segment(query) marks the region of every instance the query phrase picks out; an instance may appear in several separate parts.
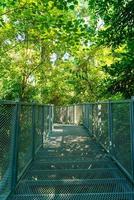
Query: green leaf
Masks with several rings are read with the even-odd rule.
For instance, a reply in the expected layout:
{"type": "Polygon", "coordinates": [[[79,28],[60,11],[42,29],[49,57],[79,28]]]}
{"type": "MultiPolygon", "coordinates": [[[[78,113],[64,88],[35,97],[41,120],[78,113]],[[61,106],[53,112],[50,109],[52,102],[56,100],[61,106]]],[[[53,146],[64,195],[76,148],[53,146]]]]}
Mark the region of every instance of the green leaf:
{"type": "Polygon", "coordinates": [[[75,6],[74,5],[70,5],[69,8],[69,9],[74,10],[75,6]]]}

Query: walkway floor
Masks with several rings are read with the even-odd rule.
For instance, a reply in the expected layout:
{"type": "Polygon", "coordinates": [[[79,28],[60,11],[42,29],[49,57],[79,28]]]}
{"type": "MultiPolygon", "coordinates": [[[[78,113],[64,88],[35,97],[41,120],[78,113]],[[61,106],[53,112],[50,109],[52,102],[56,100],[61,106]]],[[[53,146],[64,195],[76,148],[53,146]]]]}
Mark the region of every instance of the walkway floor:
{"type": "Polygon", "coordinates": [[[108,155],[94,139],[88,135],[87,131],[83,127],[73,126],[67,126],[57,125],[51,136],[37,154],[35,160],[32,164],[30,168],[23,177],[18,186],[12,199],[13,200],[80,200],[130,200],[134,200],[133,187],[118,168],[114,162],[110,159],[108,155]]]}

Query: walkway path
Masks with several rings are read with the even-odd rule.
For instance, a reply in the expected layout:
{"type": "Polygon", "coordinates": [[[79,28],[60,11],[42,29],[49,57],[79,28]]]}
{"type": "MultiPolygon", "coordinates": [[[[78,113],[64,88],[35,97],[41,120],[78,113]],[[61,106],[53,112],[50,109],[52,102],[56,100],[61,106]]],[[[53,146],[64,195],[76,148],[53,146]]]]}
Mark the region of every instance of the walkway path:
{"type": "Polygon", "coordinates": [[[81,200],[130,200],[134,200],[134,194],[132,193],[133,187],[128,181],[123,174],[117,167],[115,163],[111,160],[107,154],[101,147],[93,138],[89,136],[87,132],[83,127],[73,126],[67,126],[57,125],[51,136],[48,140],[44,145],[44,147],[39,150],[34,161],[29,169],[25,174],[19,184],[12,199],[13,200],[81,200]]]}

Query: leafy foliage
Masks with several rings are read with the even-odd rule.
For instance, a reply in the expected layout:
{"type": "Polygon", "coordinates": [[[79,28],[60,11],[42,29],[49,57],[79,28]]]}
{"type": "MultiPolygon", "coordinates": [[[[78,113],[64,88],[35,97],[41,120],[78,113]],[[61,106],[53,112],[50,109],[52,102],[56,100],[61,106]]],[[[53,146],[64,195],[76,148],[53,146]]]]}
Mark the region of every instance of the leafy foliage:
{"type": "Polygon", "coordinates": [[[113,98],[119,94],[125,98],[130,97],[133,93],[133,21],[133,1],[127,1],[123,0],[119,1],[95,0],[96,1],[88,0],[87,1],[81,0],[54,1],[48,0],[44,1],[40,0],[23,0],[19,1],[7,0],[0,1],[0,53],[1,57],[0,64],[0,95],[2,99],[18,99],[22,101],[37,101],[45,103],[63,104],[67,104],[88,101],[95,101],[99,99],[113,98]]]}
{"type": "Polygon", "coordinates": [[[119,92],[122,93],[125,98],[131,98],[132,94],[134,94],[134,47],[133,45],[129,45],[126,49],[126,52],[120,53],[119,52],[117,61],[113,64],[112,64],[110,68],[107,66],[104,67],[105,72],[109,75],[105,81],[106,87],[106,92],[109,92],[113,94],[113,95],[119,93],[119,92]]]}
{"type": "Polygon", "coordinates": [[[134,28],[133,30],[134,24],[134,4],[133,0],[122,0],[118,1],[108,0],[110,1],[104,0],[94,0],[96,1],[89,0],[89,3],[92,10],[94,10],[94,14],[95,18],[101,17],[103,19],[105,24],[105,28],[104,29],[100,31],[100,35],[99,36],[101,37],[102,41],[109,45],[110,44],[117,46],[123,42],[129,41],[134,39],[134,28]]]}

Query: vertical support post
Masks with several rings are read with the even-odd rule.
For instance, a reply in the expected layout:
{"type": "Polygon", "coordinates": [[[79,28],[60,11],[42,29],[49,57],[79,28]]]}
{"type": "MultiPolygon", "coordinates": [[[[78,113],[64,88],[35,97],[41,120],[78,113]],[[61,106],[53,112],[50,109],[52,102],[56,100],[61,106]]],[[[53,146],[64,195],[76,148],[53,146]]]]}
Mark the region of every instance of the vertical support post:
{"type": "Polygon", "coordinates": [[[72,123],[74,126],[74,105],[72,105],[72,123]]]}
{"type": "Polygon", "coordinates": [[[88,131],[90,134],[90,121],[89,123],[90,119],[90,104],[88,104],[88,131]]]}
{"type": "Polygon", "coordinates": [[[112,104],[109,99],[108,104],[108,127],[109,141],[109,151],[112,156],[113,156],[113,144],[112,129],[112,104]]]}
{"type": "Polygon", "coordinates": [[[67,125],[69,122],[69,106],[67,106],[67,125]]]}
{"type": "Polygon", "coordinates": [[[85,104],[82,104],[82,123],[85,127],[85,121],[84,117],[86,116],[84,114],[85,110],[84,112],[85,108],[85,104]]]}
{"type": "Polygon", "coordinates": [[[132,177],[134,180],[134,99],[131,99],[130,109],[131,109],[130,113],[131,119],[130,121],[131,125],[130,124],[131,128],[130,126],[131,132],[131,157],[132,161],[131,159],[132,163],[131,161],[132,165],[131,163],[132,167],[132,177]]]}
{"type": "Polygon", "coordinates": [[[102,104],[98,102],[97,105],[97,137],[100,143],[101,139],[101,114],[102,104]]]}
{"type": "Polygon", "coordinates": [[[87,106],[88,110],[87,115],[87,125],[89,131],[89,103],[87,106]]]}
{"type": "Polygon", "coordinates": [[[93,134],[93,104],[90,104],[90,110],[91,108],[90,115],[89,126],[90,130],[90,134],[94,135],[93,134]]]}
{"type": "Polygon", "coordinates": [[[98,134],[99,130],[98,132],[99,126],[99,115],[98,117],[99,114],[98,103],[96,103],[96,118],[95,122],[97,126],[96,125],[95,135],[97,138],[98,140],[98,134]]]}
{"type": "Polygon", "coordinates": [[[13,128],[14,129],[12,133],[13,134],[12,137],[12,156],[13,154],[11,164],[12,173],[11,171],[12,174],[11,175],[12,179],[11,184],[11,191],[14,191],[15,188],[17,183],[18,167],[18,159],[19,143],[19,125],[20,109],[20,104],[17,102],[15,106],[15,117],[14,121],[13,128]]]}
{"type": "Polygon", "coordinates": [[[82,106],[82,118],[83,124],[85,127],[85,104],[80,105],[82,106]]]}
{"type": "Polygon", "coordinates": [[[36,135],[35,130],[36,132],[35,127],[36,129],[35,120],[35,106],[36,105],[32,104],[32,159],[34,159],[35,153],[35,133],[36,135]]]}
{"type": "Polygon", "coordinates": [[[86,117],[87,115],[87,104],[85,104],[84,119],[84,125],[87,129],[87,121],[86,117]]]}
{"type": "Polygon", "coordinates": [[[44,106],[42,104],[42,132],[41,130],[42,134],[42,145],[43,147],[44,139],[44,134],[45,130],[44,117],[44,106]]]}
{"type": "Polygon", "coordinates": [[[50,105],[49,110],[50,108],[49,119],[50,123],[49,126],[49,130],[51,133],[52,129],[51,127],[52,125],[52,107],[50,105]]]}
{"type": "Polygon", "coordinates": [[[76,123],[76,105],[74,105],[74,126],[76,123]]]}
{"type": "Polygon", "coordinates": [[[88,118],[88,104],[86,104],[85,107],[86,107],[85,114],[85,119],[86,127],[88,130],[88,120],[87,122],[88,118]]]}
{"type": "Polygon", "coordinates": [[[46,134],[48,137],[49,129],[49,106],[47,104],[46,109],[46,134]]]}
{"type": "Polygon", "coordinates": [[[51,108],[51,132],[53,129],[54,117],[54,105],[52,105],[51,108]]]}
{"type": "Polygon", "coordinates": [[[44,127],[45,139],[47,135],[47,107],[48,106],[44,105],[44,127]]]}
{"type": "Polygon", "coordinates": [[[51,106],[49,104],[49,135],[51,131],[51,106]]]}
{"type": "Polygon", "coordinates": [[[92,130],[91,128],[92,132],[92,135],[94,135],[94,104],[92,102],[92,112],[91,110],[92,114],[91,113],[92,117],[92,130]]]}

